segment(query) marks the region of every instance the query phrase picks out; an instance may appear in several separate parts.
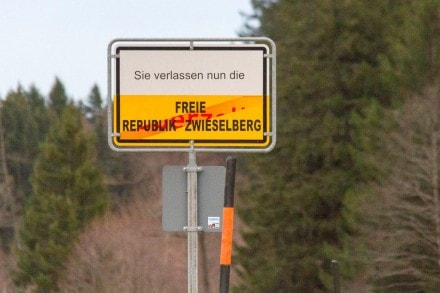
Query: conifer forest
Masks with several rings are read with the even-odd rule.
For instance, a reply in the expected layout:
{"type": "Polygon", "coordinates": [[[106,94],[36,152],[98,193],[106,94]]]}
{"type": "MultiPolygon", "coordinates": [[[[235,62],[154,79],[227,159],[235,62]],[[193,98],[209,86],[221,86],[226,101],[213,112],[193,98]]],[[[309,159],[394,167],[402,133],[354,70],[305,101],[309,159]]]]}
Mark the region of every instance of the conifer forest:
{"type": "MultiPolygon", "coordinates": [[[[239,35],[245,37],[266,36],[276,42],[277,76],[277,145],[271,152],[233,154],[237,158],[236,215],[230,292],[334,292],[334,262],[338,263],[340,292],[440,292],[440,0],[251,0],[253,12],[244,16],[239,35]]],[[[161,170],[164,165],[186,164],[187,154],[117,153],[109,148],[107,140],[107,98],[98,86],[91,86],[90,94],[77,102],[70,98],[61,79],[55,77],[52,89],[46,97],[35,84],[27,88],[19,85],[1,98],[0,119],[0,292],[184,292],[186,288],[186,234],[163,232],[161,225],[161,170]]],[[[220,237],[217,233],[199,233],[199,271],[201,292],[218,292],[220,237]]],[[[228,154],[202,153],[197,157],[200,165],[223,165],[228,154]]]]}

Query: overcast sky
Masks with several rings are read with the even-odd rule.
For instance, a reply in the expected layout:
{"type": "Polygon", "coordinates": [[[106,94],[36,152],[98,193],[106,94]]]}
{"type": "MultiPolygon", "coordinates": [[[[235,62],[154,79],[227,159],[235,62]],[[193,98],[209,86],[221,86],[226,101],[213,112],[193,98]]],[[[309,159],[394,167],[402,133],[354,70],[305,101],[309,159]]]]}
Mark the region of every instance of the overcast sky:
{"type": "Polygon", "coordinates": [[[47,97],[56,77],[62,81],[69,96],[76,100],[85,100],[94,84],[98,84],[104,98],[107,93],[107,45],[115,38],[232,38],[237,36],[245,21],[240,12],[248,14],[252,11],[250,0],[41,0],[15,0],[11,1],[2,1],[0,16],[0,96],[2,100],[10,90],[16,88],[19,83],[27,90],[32,83],[47,97]]]}

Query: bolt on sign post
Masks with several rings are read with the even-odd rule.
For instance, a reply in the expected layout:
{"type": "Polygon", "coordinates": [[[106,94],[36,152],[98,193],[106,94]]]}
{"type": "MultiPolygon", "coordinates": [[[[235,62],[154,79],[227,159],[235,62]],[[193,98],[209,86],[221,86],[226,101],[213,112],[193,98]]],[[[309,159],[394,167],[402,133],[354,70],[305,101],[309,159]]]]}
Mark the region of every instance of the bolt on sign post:
{"type": "MultiPolygon", "coordinates": [[[[108,142],[112,150],[124,152],[137,152],[141,151],[158,152],[189,152],[189,164],[182,170],[187,173],[187,225],[181,229],[188,233],[188,292],[198,292],[198,245],[197,233],[203,230],[198,217],[197,196],[198,174],[204,170],[196,165],[196,152],[268,152],[274,148],[276,141],[276,78],[275,43],[267,38],[198,39],[116,39],[110,42],[107,53],[108,69],[108,142]]],[[[220,225],[219,219],[215,216],[215,225],[220,225]]]]}
{"type": "Polygon", "coordinates": [[[275,44],[268,38],[240,38],[238,39],[194,39],[190,40],[170,39],[133,40],[119,39],[110,42],[108,49],[109,107],[109,143],[111,148],[118,151],[184,151],[190,148],[189,141],[194,141],[194,150],[199,151],[212,151],[216,152],[235,151],[267,152],[273,148],[276,140],[275,118],[275,44]]]}

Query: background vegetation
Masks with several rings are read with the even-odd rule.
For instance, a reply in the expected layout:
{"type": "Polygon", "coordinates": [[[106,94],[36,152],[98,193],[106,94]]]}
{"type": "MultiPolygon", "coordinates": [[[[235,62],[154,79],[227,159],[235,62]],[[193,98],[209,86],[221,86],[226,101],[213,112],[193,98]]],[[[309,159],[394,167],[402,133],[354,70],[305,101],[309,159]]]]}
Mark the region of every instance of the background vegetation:
{"type": "MultiPolygon", "coordinates": [[[[332,291],[331,260],[338,260],[341,267],[341,282],[344,292],[438,292],[440,288],[440,79],[440,0],[327,0],[252,0],[254,13],[245,17],[241,35],[246,36],[267,36],[277,43],[278,130],[276,147],[270,154],[238,155],[239,180],[236,205],[239,212],[234,259],[234,290],[238,292],[328,292],[332,291]]],[[[167,164],[187,164],[186,154],[123,154],[112,152],[107,145],[106,107],[98,88],[94,86],[84,103],[75,104],[68,96],[61,81],[56,78],[51,92],[45,98],[34,85],[27,90],[20,86],[3,97],[0,112],[0,236],[2,241],[0,279],[1,288],[7,290],[90,292],[179,292],[186,287],[186,269],[185,234],[161,232],[161,167],[167,164]]],[[[219,235],[201,234],[201,291],[218,292],[218,272],[219,235]]],[[[223,165],[225,155],[199,154],[198,164],[223,165]]]]}
{"type": "Polygon", "coordinates": [[[386,292],[435,292],[440,290],[438,281],[439,257],[438,227],[439,173],[439,56],[440,2],[431,0],[411,1],[371,1],[353,0],[313,1],[280,1],[253,0],[255,14],[250,16],[244,35],[266,35],[277,43],[278,109],[278,141],[276,149],[268,155],[247,158],[248,166],[247,173],[252,174],[249,187],[242,199],[240,215],[247,227],[242,233],[244,244],[238,246],[237,258],[242,279],[236,292],[327,292],[332,289],[331,274],[331,259],[339,260],[344,278],[344,287],[347,292],[371,291],[386,292]]]}

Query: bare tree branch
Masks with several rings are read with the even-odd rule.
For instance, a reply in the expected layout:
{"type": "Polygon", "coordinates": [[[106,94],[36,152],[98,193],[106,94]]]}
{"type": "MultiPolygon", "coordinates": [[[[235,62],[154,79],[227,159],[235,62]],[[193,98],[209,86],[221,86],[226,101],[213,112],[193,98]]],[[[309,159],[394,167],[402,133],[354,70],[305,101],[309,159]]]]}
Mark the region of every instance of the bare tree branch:
{"type": "Polygon", "coordinates": [[[384,245],[378,248],[375,260],[377,268],[375,279],[382,290],[403,290],[407,292],[418,292],[427,286],[427,282],[440,282],[440,192],[439,188],[440,158],[440,92],[439,87],[435,85],[426,89],[421,96],[415,97],[407,102],[396,117],[397,130],[388,136],[387,147],[387,152],[393,163],[390,167],[390,175],[384,184],[379,188],[383,201],[380,220],[383,225],[378,225],[382,230],[380,242],[384,245]]]}

